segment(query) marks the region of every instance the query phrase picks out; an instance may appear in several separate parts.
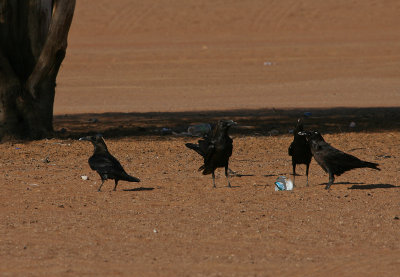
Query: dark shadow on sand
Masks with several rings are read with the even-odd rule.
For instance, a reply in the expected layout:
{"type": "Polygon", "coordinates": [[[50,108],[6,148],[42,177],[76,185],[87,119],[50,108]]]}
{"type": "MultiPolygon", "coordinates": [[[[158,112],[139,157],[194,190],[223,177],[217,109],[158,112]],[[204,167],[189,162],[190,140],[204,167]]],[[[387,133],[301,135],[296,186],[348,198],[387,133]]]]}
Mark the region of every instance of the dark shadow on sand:
{"type": "Polygon", "coordinates": [[[238,122],[238,126],[233,127],[230,134],[235,135],[268,136],[273,135],[287,135],[293,129],[298,117],[311,114],[305,120],[305,128],[310,129],[316,129],[323,133],[362,132],[379,132],[400,130],[400,107],[390,107],[386,108],[304,108],[290,109],[258,109],[254,110],[244,109],[220,111],[174,112],[126,113],[80,114],[68,115],[58,115],[54,117],[55,136],[59,138],[76,138],[86,135],[101,133],[108,138],[116,138],[130,136],[152,136],[160,138],[177,136],[171,132],[179,133],[187,131],[188,126],[200,123],[213,123],[221,119],[232,119],[238,122]],[[350,127],[350,122],[355,122],[355,127],[350,127]]]}
{"type": "Polygon", "coordinates": [[[123,189],[123,191],[151,191],[155,189],[152,187],[138,187],[140,188],[127,189],[123,189]]]}
{"type": "MultiPolygon", "coordinates": [[[[292,178],[294,176],[290,173],[279,173],[277,174],[265,174],[261,176],[266,177],[275,177],[284,176],[288,176],[288,178],[292,178]]],[[[303,176],[301,175],[295,174],[297,175],[295,176],[303,176]]]]}
{"type": "Polygon", "coordinates": [[[391,184],[369,184],[367,185],[352,185],[354,186],[347,188],[350,189],[366,190],[375,189],[379,189],[396,188],[400,188],[400,186],[396,186],[391,184]]]}
{"type": "Polygon", "coordinates": [[[255,175],[253,174],[244,174],[236,173],[229,176],[232,177],[240,177],[238,178],[243,177],[250,177],[255,175]]]}
{"type": "MultiPolygon", "coordinates": [[[[366,183],[360,182],[335,182],[331,185],[333,186],[338,185],[361,185],[366,183]]],[[[326,183],[322,183],[318,185],[322,185],[326,186],[328,184],[326,183]]]]}

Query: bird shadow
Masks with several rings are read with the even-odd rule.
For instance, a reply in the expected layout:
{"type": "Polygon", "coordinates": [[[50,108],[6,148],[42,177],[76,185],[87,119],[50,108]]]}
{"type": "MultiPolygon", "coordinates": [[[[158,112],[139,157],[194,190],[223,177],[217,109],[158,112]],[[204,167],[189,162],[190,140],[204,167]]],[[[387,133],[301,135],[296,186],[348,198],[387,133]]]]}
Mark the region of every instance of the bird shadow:
{"type": "Polygon", "coordinates": [[[229,176],[232,177],[240,177],[238,178],[243,177],[250,177],[255,175],[253,174],[244,174],[236,173],[229,176]]]}
{"type": "Polygon", "coordinates": [[[357,147],[359,148],[354,148],[347,151],[348,152],[352,152],[358,150],[362,150],[366,148],[362,147],[357,147]]]}
{"type": "Polygon", "coordinates": [[[138,187],[140,188],[127,189],[123,189],[123,191],[151,191],[155,189],[152,187],[138,187]]]}
{"type": "Polygon", "coordinates": [[[391,184],[370,184],[366,185],[354,185],[348,188],[349,189],[367,190],[368,189],[377,189],[394,188],[400,188],[400,186],[396,186],[391,184]]]}
{"type": "MultiPolygon", "coordinates": [[[[331,185],[361,185],[366,183],[360,182],[336,182],[331,185]]],[[[318,185],[322,185],[326,186],[328,184],[326,183],[322,183],[318,185]]]]}
{"type": "MultiPolygon", "coordinates": [[[[289,175],[289,179],[291,175],[292,176],[294,175],[290,174],[284,173],[279,173],[277,174],[265,174],[261,176],[265,177],[269,177],[284,176],[289,175]]],[[[300,175],[295,175],[298,176],[302,176],[300,175]]]]}

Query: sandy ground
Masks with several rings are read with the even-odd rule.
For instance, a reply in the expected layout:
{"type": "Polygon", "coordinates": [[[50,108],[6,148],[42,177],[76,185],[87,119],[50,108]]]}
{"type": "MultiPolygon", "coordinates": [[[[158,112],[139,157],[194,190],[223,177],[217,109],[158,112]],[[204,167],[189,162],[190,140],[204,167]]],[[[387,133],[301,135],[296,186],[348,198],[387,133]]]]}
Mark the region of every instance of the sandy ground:
{"type": "Polygon", "coordinates": [[[348,0],[301,1],[294,0],[267,1],[263,0],[229,1],[172,0],[167,3],[155,0],[143,1],[122,0],[114,1],[98,0],[95,4],[88,1],[78,1],[74,20],[71,28],[68,52],[59,75],[55,107],[55,114],[91,112],[97,113],[110,112],[208,111],[213,110],[308,107],[379,107],[396,106],[400,101],[400,32],[398,32],[400,7],[400,1],[348,0]]]}
{"type": "MultiPolygon", "coordinates": [[[[0,167],[4,177],[0,185],[0,276],[83,276],[87,275],[168,276],[396,276],[400,269],[400,185],[398,176],[400,169],[400,32],[400,2],[364,0],[344,1],[271,1],[202,1],[180,0],[162,1],[78,1],[69,39],[67,56],[59,73],[55,106],[55,122],[56,138],[30,142],[9,142],[0,144],[2,155],[0,167]],[[308,128],[319,129],[332,145],[360,158],[380,164],[381,172],[361,168],[339,176],[329,192],[323,189],[328,177],[313,160],[311,166],[309,187],[305,187],[305,176],[296,177],[297,188],[290,192],[275,192],[273,184],[278,175],[290,176],[291,166],[287,150],[292,138],[289,131],[304,112],[312,113],[305,123],[308,128]],[[185,142],[196,142],[195,138],[171,135],[170,131],[183,132],[190,124],[215,121],[221,118],[232,118],[240,124],[231,131],[235,143],[230,168],[245,176],[232,178],[233,188],[228,188],[221,169],[217,175],[217,188],[213,190],[211,176],[203,176],[196,170],[201,164],[200,156],[184,147],[185,142]],[[116,193],[112,192],[113,182],[109,180],[98,193],[99,177],[88,167],[87,160],[93,150],[91,144],[77,140],[81,135],[103,132],[111,151],[131,174],[140,178],[141,184],[121,182],[116,193]],[[353,121],[357,124],[353,129],[348,126],[353,121]]],[[[303,175],[306,168],[300,166],[298,172],[303,175]]]]}
{"type": "MultiPolygon", "coordinates": [[[[93,148],[88,142],[54,139],[27,143],[1,144],[3,155],[1,169],[5,174],[5,181],[1,188],[1,270],[6,275],[75,275],[186,276],[272,276],[280,275],[345,276],[395,276],[400,266],[399,226],[400,222],[399,149],[400,133],[327,134],[326,139],[335,146],[360,157],[381,164],[382,172],[363,169],[348,172],[338,178],[330,191],[325,191],[322,184],[329,179],[313,160],[311,165],[310,186],[306,188],[304,176],[297,177],[297,188],[291,192],[275,192],[273,184],[278,175],[290,176],[291,164],[286,152],[291,136],[267,137],[235,136],[231,168],[246,176],[232,178],[233,189],[228,187],[220,169],[217,174],[217,188],[213,190],[211,176],[202,176],[196,169],[202,164],[199,156],[182,146],[186,142],[192,142],[193,138],[128,138],[107,140],[110,150],[123,164],[128,172],[142,180],[139,184],[121,182],[117,192],[112,192],[113,182],[109,180],[103,187],[103,192],[97,192],[99,177],[88,166],[87,159],[93,148]],[[82,180],[80,175],[88,175],[89,181],[82,180]],[[42,162],[48,156],[49,163],[42,162]]],[[[304,167],[299,167],[299,173],[304,174],[304,167]]]]}

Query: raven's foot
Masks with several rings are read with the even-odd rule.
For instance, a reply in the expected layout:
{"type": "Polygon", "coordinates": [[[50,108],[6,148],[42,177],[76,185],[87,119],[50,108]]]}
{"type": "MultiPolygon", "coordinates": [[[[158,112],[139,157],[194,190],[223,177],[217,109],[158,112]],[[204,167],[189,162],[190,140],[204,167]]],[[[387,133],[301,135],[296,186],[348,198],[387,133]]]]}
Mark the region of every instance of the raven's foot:
{"type": "Polygon", "coordinates": [[[328,183],[325,188],[326,190],[330,190],[331,184],[328,183]]]}

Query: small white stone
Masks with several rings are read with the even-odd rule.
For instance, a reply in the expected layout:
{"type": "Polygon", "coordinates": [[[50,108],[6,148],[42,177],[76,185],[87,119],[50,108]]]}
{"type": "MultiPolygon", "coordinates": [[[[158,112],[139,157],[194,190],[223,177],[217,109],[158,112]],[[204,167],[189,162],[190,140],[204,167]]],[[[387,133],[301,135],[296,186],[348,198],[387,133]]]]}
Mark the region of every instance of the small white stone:
{"type": "Polygon", "coordinates": [[[155,233],[158,233],[158,230],[157,229],[153,229],[154,234],[155,233]]]}
{"type": "Polygon", "coordinates": [[[81,180],[88,180],[89,179],[88,176],[84,175],[80,177],[83,179],[81,180]]]}

